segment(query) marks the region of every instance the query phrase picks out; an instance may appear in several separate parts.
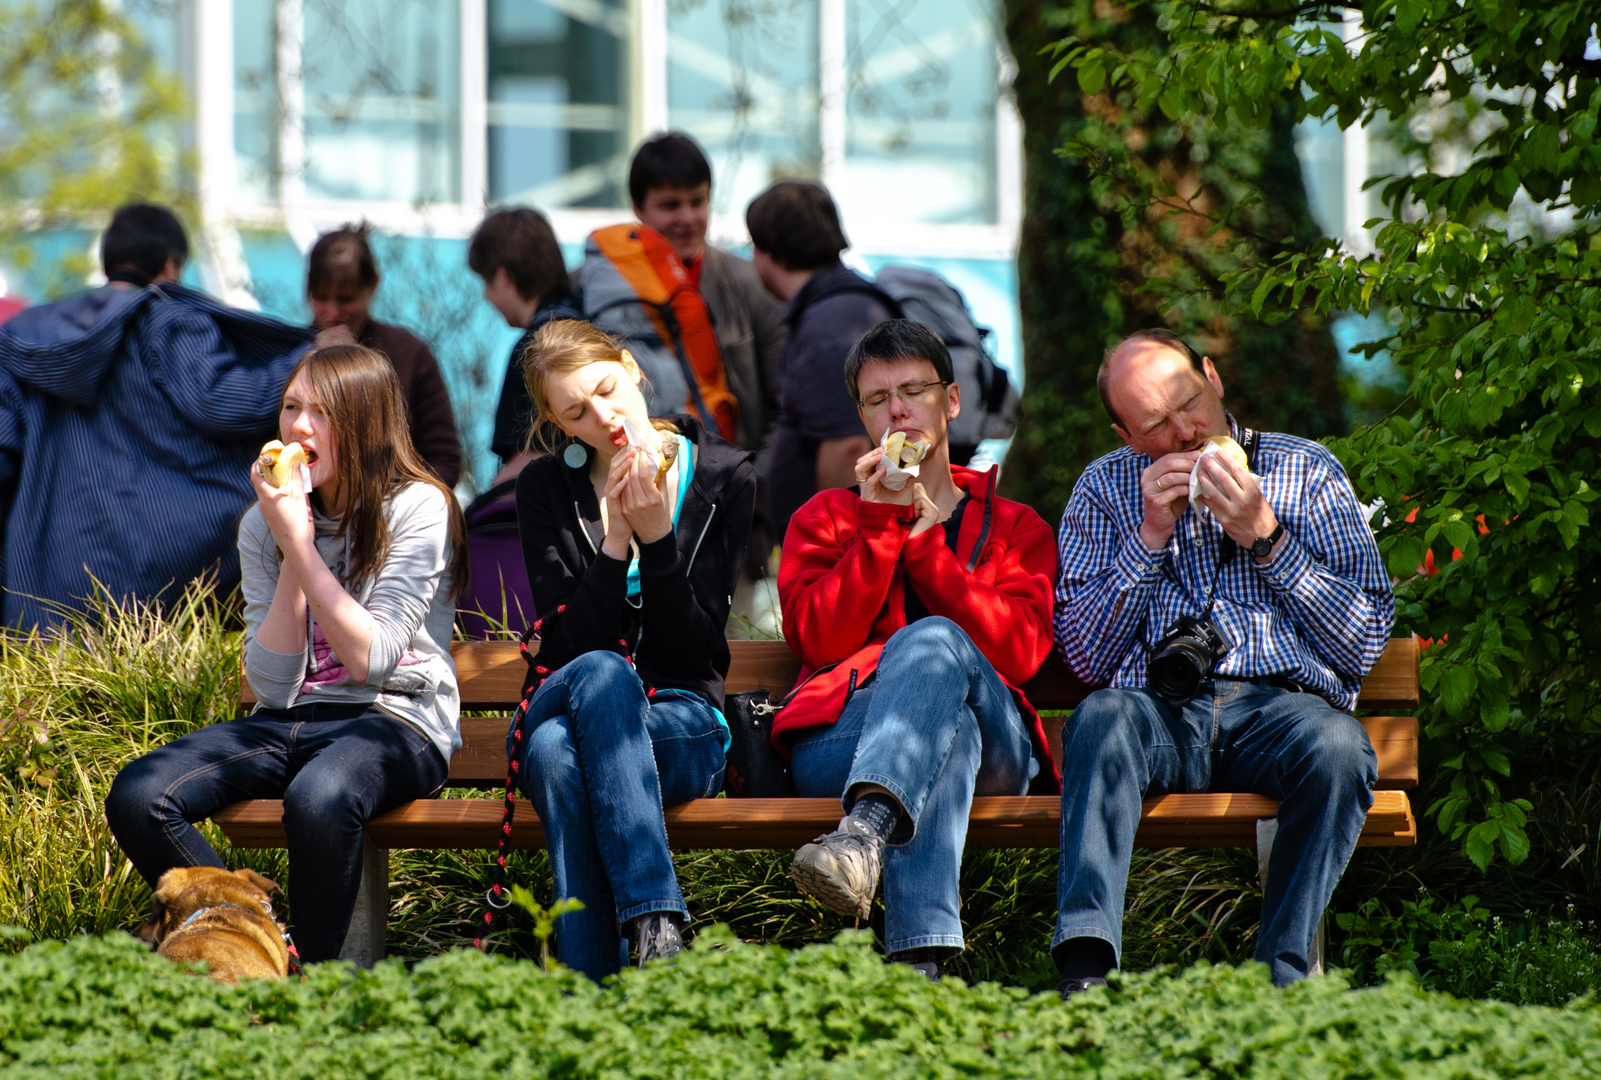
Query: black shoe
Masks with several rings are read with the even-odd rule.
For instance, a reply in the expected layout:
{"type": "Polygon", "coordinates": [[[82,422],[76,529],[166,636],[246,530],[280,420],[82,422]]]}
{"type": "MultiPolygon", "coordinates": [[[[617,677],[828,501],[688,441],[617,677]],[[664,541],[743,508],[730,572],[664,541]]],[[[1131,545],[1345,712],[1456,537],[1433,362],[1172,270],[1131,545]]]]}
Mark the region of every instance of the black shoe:
{"type": "Polygon", "coordinates": [[[638,966],[642,968],[653,960],[671,960],[684,950],[678,917],[669,913],[651,913],[633,920],[633,936],[638,966]]]}
{"type": "Polygon", "coordinates": [[[1059,993],[1063,1001],[1067,1000],[1073,995],[1095,987],[1104,987],[1108,984],[1106,978],[1090,976],[1088,977],[1064,979],[1059,986],[1059,993]]]}

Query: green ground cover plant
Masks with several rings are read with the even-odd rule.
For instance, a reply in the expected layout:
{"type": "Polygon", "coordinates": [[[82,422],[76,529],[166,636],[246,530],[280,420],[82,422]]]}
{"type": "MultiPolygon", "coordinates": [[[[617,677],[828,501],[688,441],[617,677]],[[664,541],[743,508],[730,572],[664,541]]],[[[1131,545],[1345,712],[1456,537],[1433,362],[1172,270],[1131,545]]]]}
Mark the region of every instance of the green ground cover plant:
{"type": "Polygon", "coordinates": [[[304,980],[225,987],[179,970],[122,936],[46,943],[0,959],[0,1076],[65,1078],[137,1075],[144,1077],[564,1077],[877,1078],[1138,1077],[1570,1077],[1601,1071],[1601,1015],[1589,1001],[1565,1010],[1468,1001],[1422,990],[1404,973],[1377,987],[1349,992],[1339,979],[1311,980],[1284,992],[1271,988],[1264,968],[1197,967],[1129,977],[1068,1002],[994,984],[928,983],[907,968],[882,963],[864,934],[798,950],[744,945],[720,929],[705,935],[675,964],[627,972],[605,989],[562,971],[460,949],[413,966],[386,960],[370,973],[324,964],[304,980]]]}

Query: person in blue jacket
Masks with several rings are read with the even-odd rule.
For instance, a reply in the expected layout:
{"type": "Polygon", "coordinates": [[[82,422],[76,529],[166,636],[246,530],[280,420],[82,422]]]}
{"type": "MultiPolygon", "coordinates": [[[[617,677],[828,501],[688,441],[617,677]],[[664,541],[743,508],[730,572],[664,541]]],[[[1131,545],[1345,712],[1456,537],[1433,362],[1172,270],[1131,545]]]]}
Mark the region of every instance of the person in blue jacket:
{"type": "Polygon", "coordinates": [[[231,308],[177,283],[189,246],[178,219],[164,207],[134,204],[119,208],[102,238],[101,257],[109,286],[24,311],[0,327],[0,510],[3,522],[3,624],[24,629],[55,625],[98,595],[114,601],[170,601],[196,578],[214,574],[221,595],[237,587],[240,572],[234,540],[241,514],[255,499],[248,471],[263,442],[276,436],[278,405],[288,374],[313,337],[311,331],[231,308]]]}

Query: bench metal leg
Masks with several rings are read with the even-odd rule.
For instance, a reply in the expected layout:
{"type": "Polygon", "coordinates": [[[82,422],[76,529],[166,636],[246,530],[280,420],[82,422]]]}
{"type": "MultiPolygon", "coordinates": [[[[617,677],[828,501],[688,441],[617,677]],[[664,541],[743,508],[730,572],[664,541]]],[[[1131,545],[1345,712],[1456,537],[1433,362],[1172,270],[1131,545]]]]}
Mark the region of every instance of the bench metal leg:
{"type": "MultiPolygon", "coordinates": [[[[1259,883],[1265,888],[1271,851],[1278,829],[1278,822],[1275,818],[1258,820],[1256,824],[1259,883]]],[[[1323,962],[1327,916],[1326,910],[1320,916],[1308,952],[1308,975],[1320,975],[1324,973],[1323,962]]]]}
{"type": "Polygon", "coordinates": [[[371,968],[384,957],[388,914],[389,850],[378,846],[364,837],[363,842],[361,882],[352,919],[339,955],[340,959],[348,960],[363,968],[371,968]]]}

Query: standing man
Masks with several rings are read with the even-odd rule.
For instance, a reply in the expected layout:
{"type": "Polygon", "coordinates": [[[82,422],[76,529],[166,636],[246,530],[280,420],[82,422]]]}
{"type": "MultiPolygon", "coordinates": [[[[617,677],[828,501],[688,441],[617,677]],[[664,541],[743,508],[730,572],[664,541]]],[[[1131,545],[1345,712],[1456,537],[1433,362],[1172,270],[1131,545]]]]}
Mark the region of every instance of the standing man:
{"type": "MultiPolygon", "coordinates": [[[[681,132],[670,132],[645,141],[636,152],[629,173],[629,190],[637,218],[670,240],[712,313],[728,386],[739,404],[738,443],[744,449],[761,452],[777,416],[780,361],[787,335],[782,306],[765,288],[751,263],[707,243],[712,177],[709,163],[697,142],[681,132]]],[[[782,540],[767,517],[765,483],[759,483],[756,511],[748,534],[746,560],[730,611],[776,628],[770,564],[775,544],[782,540]]],[[[743,633],[743,628],[731,622],[730,633],[743,633]]]]}
{"type": "Polygon", "coordinates": [[[791,870],[798,885],[835,912],[866,919],[883,869],[886,954],[937,979],[940,963],[962,951],[959,870],[974,795],[1022,795],[1036,778],[1052,793],[1057,781],[1039,717],[1018,688],[1035,674],[1050,650],[1051,590],[1057,563],[1050,529],[1032,509],[994,494],[999,467],[981,472],[949,464],[948,428],[961,406],[948,349],[937,335],[910,321],[895,319],[871,329],[848,355],[844,381],[874,442],[890,431],[926,448],[915,479],[894,491],[882,448],[874,446],[853,463],[858,488],[821,490],[794,514],[785,542],[779,577],[786,641],[803,663],[798,686],[775,715],[774,738],[790,745],[795,784],[801,796],[841,798],[846,815],[837,830],[799,849],[791,870]]]}
{"type": "Polygon", "coordinates": [[[224,596],[240,581],[236,537],[240,515],[256,500],[249,469],[263,442],[277,436],[280,399],[289,371],[312,338],[311,331],[227,307],[176,282],[190,250],[183,228],[169,208],[136,204],[118,209],[100,241],[107,287],[23,311],[0,328],[0,505],[5,506],[3,624],[24,629],[60,623],[63,610],[83,607],[100,587],[109,600],[171,601],[195,578],[214,574],[224,596]]]}
{"type": "Polygon", "coordinates": [[[1213,364],[1169,331],[1137,332],[1106,353],[1097,378],[1103,404],[1125,447],[1090,464],[1071,496],[1059,530],[1062,568],[1055,608],[1055,643],[1080,680],[1112,687],[1089,695],[1064,726],[1059,911],[1052,945],[1064,996],[1103,982],[1118,963],[1127,874],[1145,795],[1242,790],[1279,800],[1278,833],[1270,855],[1256,955],[1280,987],[1305,976],[1315,927],[1359,839],[1376,779],[1376,757],[1363,728],[1351,715],[1362,680],[1385,650],[1394,612],[1392,591],[1366,518],[1337,459],[1320,444],[1272,432],[1251,437],[1223,408],[1223,388],[1213,364]],[[1230,436],[1255,451],[1250,469],[1223,453],[1200,455],[1213,436],[1230,436]],[[1193,642],[1188,658],[1168,647],[1177,628],[1193,642]],[[1193,472],[1198,506],[1189,506],[1193,472]]]}
{"type": "Polygon", "coordinates": [[[521,358],[535,331],[546,322],[559,318],[585,319],[570,293],[568,275],[560,246],[546,217],[535,209],[517,207],[491,212],[473,233],[467,253],[468,267],[484,281],[484,296],[511,327],[524,329],[510,356],[497,409],[491,449],[503,461],[489,488],[515,478],[535,455],[528,447],[534,409],[523,379],[521,358]]]}
{"type": "Polygon", "coordinates": [[[745,214],[754,249],[753,266],[768,291],[785,303],[784,318],[790,334],[782,354],[779,388],[780,414],[763,471],[771,520],[778,535],[784,537],[791,515],[817,491],[853,485],[856,463],[871,447],[856,405],[841,382],[840,373],[853,345],[865,332],[891,316],[893,303],[867,280],[841,264],[839,256],[848,246],[835,204],[826,189],[815,183],[788,181],[775,184],[751,202],[745,214]]]}
{"type": "Polygon", "coordinates": [[[729,387],[739,402],[739,446],[758,451],[777,413],[779,364],[786,335],[782,305],[767,292],[751,263],[706,243],[710,213],[712,178],[710,165],[699,145],[683,132],[669,132],[645,141],[635,153],[629,172],[629,189],[635,214],[642,223],[659,231],[670,241],[711,310],[729,387]]]}

